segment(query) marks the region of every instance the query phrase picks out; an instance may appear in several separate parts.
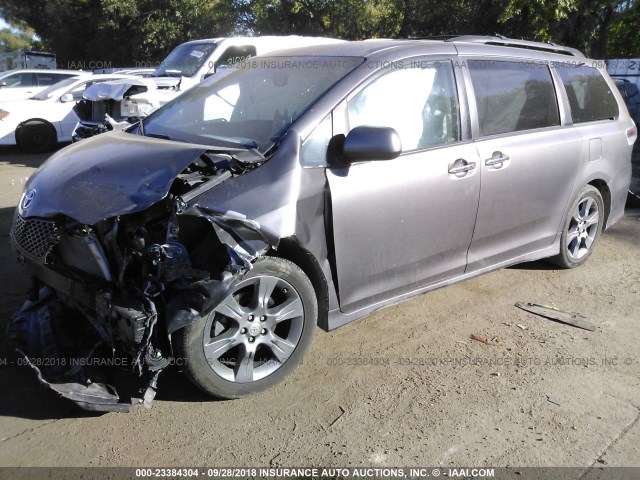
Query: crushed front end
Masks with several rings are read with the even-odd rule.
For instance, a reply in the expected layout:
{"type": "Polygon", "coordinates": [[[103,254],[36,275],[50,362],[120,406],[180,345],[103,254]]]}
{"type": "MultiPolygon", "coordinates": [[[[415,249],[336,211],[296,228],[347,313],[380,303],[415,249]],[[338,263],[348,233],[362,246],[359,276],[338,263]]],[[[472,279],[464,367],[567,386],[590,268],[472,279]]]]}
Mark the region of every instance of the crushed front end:
{"type": "MultiPolygon", "coordinates": [[[[32,275],[33,282],[28,300],[21,305],[8,325],[8,339],[36,371],[41,382],[86,410],[101,411],[129,411],[132,401],[121,397],[115,387],[118,371],[128,371],[136,376],[139,389],[130,396],[149,408],[154,397],[160,372],[176,361],[170,335],[214,308],[251,267],[251,262],[272,247],[255,223],[238,216],[212,211],[197,205],[196,196],[261,164],[252,152],[243,152],[254,159],[244,163],[231,154],[191,150],[173,154],[181,159],[171,166],[180,173],[172,176],[170,168],[155,184],[141,182],[154,193],[141,199],[134,189],[117,198],[116,191],[128,188],[122,184],[113,186],[111,207],[95,203],[104,210],[94,215],[86,214],[86,209],[57,207],[38,205],[39,195],[47,190],[41,177],[29,182],[15,215],[10,235],[18,259],[32,275]]],[[[86,166],[69,188],[83,184],[90,172],[101,167],[96,164],[86,166]]],[[[102,201],[111,198],[107,190],[102,201]]]]}

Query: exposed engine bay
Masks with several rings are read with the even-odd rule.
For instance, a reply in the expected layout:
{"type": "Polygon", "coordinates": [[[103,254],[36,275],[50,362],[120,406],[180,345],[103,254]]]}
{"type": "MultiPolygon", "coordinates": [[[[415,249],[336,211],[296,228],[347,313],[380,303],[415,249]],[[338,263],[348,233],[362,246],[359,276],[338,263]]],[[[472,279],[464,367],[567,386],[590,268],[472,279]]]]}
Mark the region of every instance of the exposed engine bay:
{"type": "Polygon", "coordinates": [[[114,385],[113,367],[135,373],[139,390],[130,396],[149,408],[154,398],[160,373],[167,367],[180,361],[171,341],[171,334],[213,309],[250,269],[253,261],[275,245],[267,240],[256,223],[232,212],[215,212],[198,205],[194,199],[204,192],[232,178],[259,167],[265,160],[255,149],[238,152],[204,151],[174,178],[167,194],[146,209],[108,217],[93,224],[82,223],[62,213],[46,218],[23,215],[33,198],[27,190],[15,217],[10,237],[19,259],[33,274],[33,284],[29,298],[18,310],[8,326],[8,339],[36,370],[40,381],[88,411],[128,411],[133,404],[120,396],[114,385]]]}

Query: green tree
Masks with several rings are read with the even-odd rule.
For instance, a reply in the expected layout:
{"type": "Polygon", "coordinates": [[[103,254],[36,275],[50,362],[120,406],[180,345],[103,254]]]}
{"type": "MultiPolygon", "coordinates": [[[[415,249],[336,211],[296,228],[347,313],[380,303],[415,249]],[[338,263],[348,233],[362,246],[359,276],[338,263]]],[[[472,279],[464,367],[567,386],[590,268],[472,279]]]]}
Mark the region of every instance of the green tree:
{"type": "Polygon", "coordinates": [[[236,2],[244,7],[244,29],[259,34],[292,34],[330,36],[346,39],[358,39],[396,36],[400,25],[397,18],[397,8],[392,0],[346,0],[342,1],[320,0],[255,0],[248,2],[236,2]]]}
{"type": "Polygon", "coordinates": [[[8,27],[0,29],[0,52],[14,51],[19,50],[32,50],[40,48],[40,42],[35,36],[35,31],[23,23],[11,22],[8,27]]]}
{"type": "Polygon", "coordinates": [[[640,0],[452,0],[445,2],[438,0],[349,0],[339,1],[317,0],[240,0],[235,3],[243,9],[241,17],[244,30],[257,34],[290,33],[334,36],[347,39],[359,39],[371,37],[398,37],[402,38],[465,34],[482,35],[502,34],[514,38],[553,42],[577,48],[594,57],[603,58],[614,56],[640,56],[640,0]]]}
{"type": "Polygon", "coordinates": [[[114,66],[133,65],[137,62],[156,62],[164,58],[172,48],[187,40],[225,36],[235,29],[236,23],[234,15],[233,0],[29,0],[0,0],[0,15],[7,19],[27,23],[42,40],[45,48],[56,53],[59,66],[94,64],[101,62],[110,63],[114,66]]]}
{"type": "Polygon", "coordinates": [[[611,58],[634,58],[640,56],[640,2],[636,0],[628,2],[615,14],[615,18],[612,22],[610,32],[607,39],[608,43],[608,56],[611,58]]]}
{"type": "Polygon", "coordinates": [[[326,36],[348,39],[414,37],[466,34],[489,35],[500,33],[511,37],[554,42],[578,48],[597,58],[629,56],[640,56],[640,0],[450,0],[446,3],[438,0],[60,0],[0,0],[0,15],[9,20],[29,25],[42,40],[44,48],[56,52],[60,65],[102,61],[122,66],[143,62],[157,62],[179,43],[189,40],[243,33],[253,35],[276,34],[292,34],[326,36]]]}
{"type": "Polygon", "coordinates": [[[606,58],[622,54],[632,56],[640,55],[638,36],[639,21],[637,0],[539,0],[532,2],[525,0],[509,0],[500,20],[509,34],[542,41],[550,41],[578,48],[594,58],[606,58]]]}

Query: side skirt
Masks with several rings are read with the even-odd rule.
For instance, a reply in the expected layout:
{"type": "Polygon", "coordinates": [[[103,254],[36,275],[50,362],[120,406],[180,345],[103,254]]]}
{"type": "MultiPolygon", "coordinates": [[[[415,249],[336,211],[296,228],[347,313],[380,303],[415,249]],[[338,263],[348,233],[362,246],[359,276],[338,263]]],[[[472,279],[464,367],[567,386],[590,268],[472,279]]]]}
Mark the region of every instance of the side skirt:
{"type": "Polygon", "coordinates": [[[409,298],[481,275],[496,270],[521,263],[539,260],[553,256],[558,254],[560,246],[560,235],[558,235],[552,246],[486,267],[454,277],[421,287],[412,291],[392,297],[386,300],[380,301],[356,311],[348,314],[336,309],[329,312],[328,323],[328,331],[334,330],[351,322],[359,319],[375,311],[401,302],[409,298]]]}

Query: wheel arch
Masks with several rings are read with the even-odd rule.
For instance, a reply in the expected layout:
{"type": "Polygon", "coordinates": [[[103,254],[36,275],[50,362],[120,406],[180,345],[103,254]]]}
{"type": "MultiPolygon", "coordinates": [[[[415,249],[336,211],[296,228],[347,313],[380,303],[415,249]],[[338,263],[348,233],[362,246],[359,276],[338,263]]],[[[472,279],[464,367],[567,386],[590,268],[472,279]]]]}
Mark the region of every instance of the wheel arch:
{"type": "Polygon", "coordinates": [[[56,128],[53,123],[48,120],[41,118],[38,117],[25,120],[19,123],[16,128],[14,134],[16,142],[16,145],[19,145],[18,140],[18,134],[20,129],[26,126],[31,122],[38,122],[43,124],[51,128],[54,133],[56,142],[57,143],[59,142],[58,137],[58,132],[56,128]]]}
{"type": "Polygon", "coordinates": [[[611,193],[609,188],[607,184],[608,183],[601,179],[596,179],[589,182],[588,184],[596,188],[600,193],[603,199],[604,207],[604,220],[603,225],[605,229],[608,224],[608,221],[611,210],[611,193]]]}
{"type": "Polygon", "coordinates": [[[318,305],[318,326],[324,330],[328,331],[329,294],[327,281],[322,271],[320,264],[313,254],[301,246],[295,237],[288,237],[280,240],[277,250],[274,249],[270,250],[269,255],[285,259],[290,261],[297,265],[307,276],[311,282],[315,292],[318,305]]]}

